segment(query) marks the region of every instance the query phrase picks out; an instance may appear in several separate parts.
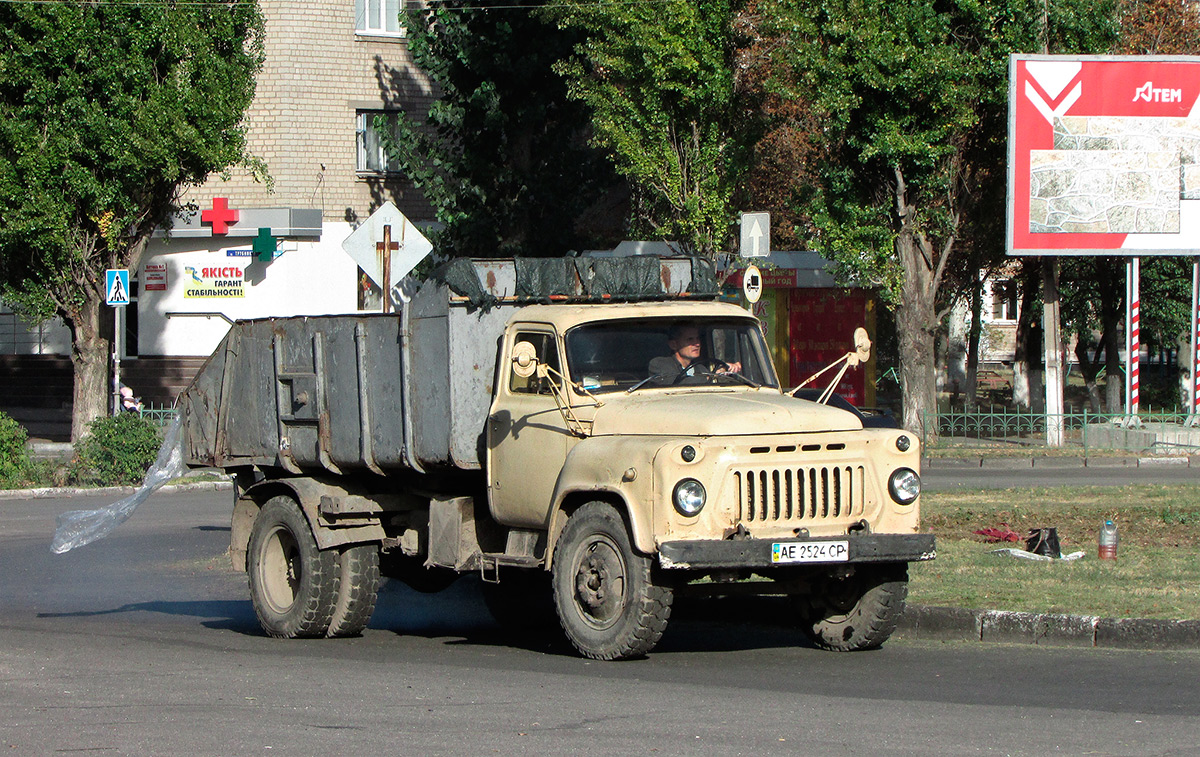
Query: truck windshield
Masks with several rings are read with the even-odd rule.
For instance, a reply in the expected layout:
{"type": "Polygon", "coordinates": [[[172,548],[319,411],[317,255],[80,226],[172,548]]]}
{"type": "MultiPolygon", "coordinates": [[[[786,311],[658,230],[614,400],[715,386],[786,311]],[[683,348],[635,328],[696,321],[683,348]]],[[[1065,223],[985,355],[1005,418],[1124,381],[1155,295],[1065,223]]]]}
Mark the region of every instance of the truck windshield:
{"type": "Polygon", "coordinates": [[[608,321],[581,325],[567,332],[565,338],[569,375],[572,381],[592,393],[623,391],[639,388],[703,385],[779,387],[761,332],[756,322],[748,319],[699,319],[683,321],[672,319],[644,319],[625,321],[608,321]]]}

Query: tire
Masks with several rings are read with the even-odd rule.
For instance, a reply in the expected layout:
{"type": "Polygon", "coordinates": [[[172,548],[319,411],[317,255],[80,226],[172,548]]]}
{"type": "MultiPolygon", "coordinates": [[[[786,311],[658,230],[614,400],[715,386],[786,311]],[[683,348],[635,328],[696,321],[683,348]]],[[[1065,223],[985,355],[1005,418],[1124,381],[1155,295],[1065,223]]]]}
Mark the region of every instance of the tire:
{"type": "Polygon", "coordinates": [[[604,502],[592,502],[583,506],[570,516],[555,549],[552,573],[555,604],[560,623],[569,640],[583,656],[599,660],[617,660],[645,655],[656,645],[665,629],[670,615],[673,593],[670,587],[655,582],[651,558],[634,552],[625,523],[616,509],[604,502]]]}
{"type": "Polygon", "coordinates": [[[331,638],[360,635],[372,616],[376,603],[380,578],[378,545],[371,543],[344,547],[337,556],[337,569],[338,585],[334,609],[326,635],[331,638]]]}
{"type": "Polygon", "coordinates": [[[827,650],[848,652],[879,648],[891,635],[903,610],[907,591],[907,564],[859,565],[852,575],[842,578],[830,574],[814,584],[812,593],[800,598],[801,629],[816,646],[827,650]]]}
{"type": "Polygon", "coordinates": [[[254,520],[249,544],[248,571],[251,598],[261,626],[268,635],[279,638],[318,637],[325,636],[335,609],[338,585],[336,551],[318,549],[307,521],[297,504],[285,495],[268,500],[254,520]]]}
{"type": "Polygon", "coordinates": [[[551,575],[540,569],[514,569],[501,571],[499,583],[484,583],[482,589],[484,602],[492,616],[505,631],[516,633],[542,632],[549,628],[553,628],[557,619],[554,602],[551,575]]]}

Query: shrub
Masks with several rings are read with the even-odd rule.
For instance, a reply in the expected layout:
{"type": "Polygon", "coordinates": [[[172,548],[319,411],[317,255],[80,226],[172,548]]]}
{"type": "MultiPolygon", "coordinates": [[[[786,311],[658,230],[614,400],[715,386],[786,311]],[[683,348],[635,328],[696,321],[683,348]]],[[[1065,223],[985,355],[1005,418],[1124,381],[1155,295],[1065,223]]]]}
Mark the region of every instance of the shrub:
{"type": "Polygon", "coordinates": [[[89,424],[90,433],[77,447],[76,476],[79,480],[102,485],[127,485],[140,484],[149,468],[154,462],[161,443],[160,432],[156,426],[136,413],[123,413],[117,416],[97,419],[89,424]]]}
{"type": "Polygon", "coordinates": [[[26,430],[7,414],[0,412],[0,487],[11,487],[21,484],[29,477],[32,466],[26,447],[28,436],[26,430]]]}

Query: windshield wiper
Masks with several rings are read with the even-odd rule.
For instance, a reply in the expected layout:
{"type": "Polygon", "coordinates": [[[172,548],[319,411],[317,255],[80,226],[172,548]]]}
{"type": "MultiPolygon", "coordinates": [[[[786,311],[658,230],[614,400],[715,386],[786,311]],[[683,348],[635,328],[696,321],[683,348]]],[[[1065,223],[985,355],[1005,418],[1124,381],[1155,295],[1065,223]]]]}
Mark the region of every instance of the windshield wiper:
{"type": "Polygon", "coordinates": [[[746,377],[739,373],[726,372],[726,373],[713,374],[718,377],[731,377],[736,379],[753,388],[761,388],[762,385],[746,377]]]}
{"type": "Polygon", "coordinates": [[[650,376],[649,376],[626,390],[626,393],[631,393],[642,387],[653,380],[667,378],[666,374],[655,374],[650,376]]]}

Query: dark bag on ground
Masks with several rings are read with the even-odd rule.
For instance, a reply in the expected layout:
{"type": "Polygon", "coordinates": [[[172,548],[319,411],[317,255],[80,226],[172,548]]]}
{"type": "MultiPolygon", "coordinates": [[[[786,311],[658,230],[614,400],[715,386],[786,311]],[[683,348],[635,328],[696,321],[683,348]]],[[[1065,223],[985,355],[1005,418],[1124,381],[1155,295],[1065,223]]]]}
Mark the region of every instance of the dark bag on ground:
{"type": "Polygon", "coordinates": [[[1026,551],[1036,554],[1051,557],[1057,559],[1061,558],[1061,548],[1056,528],[1043,528],[1031,529],[1026,540],[1026,551]]]}

